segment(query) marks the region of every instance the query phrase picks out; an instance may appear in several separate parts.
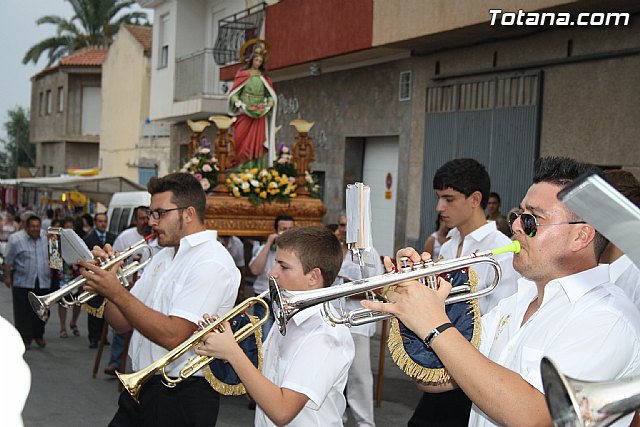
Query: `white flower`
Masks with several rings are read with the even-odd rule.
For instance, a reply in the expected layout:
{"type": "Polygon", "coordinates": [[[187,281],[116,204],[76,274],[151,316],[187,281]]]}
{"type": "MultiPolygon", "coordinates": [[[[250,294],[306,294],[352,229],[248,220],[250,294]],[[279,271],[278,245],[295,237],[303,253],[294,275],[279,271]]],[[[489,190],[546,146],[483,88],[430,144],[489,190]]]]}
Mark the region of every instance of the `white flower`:
{"type": "Polygon", "coordinates": [[[180,169],[180,172],[183,173],[187,173],[187,171],[188,171],[186,167],[184,167],[180,169]]]}
{"type": "Polygon", "coordinates": [[[205,147],[201,147],[199,150],[200,153],[206,154],[210,153],[210,149],[205,147]]]}
{"type": "Polygon", "coordinates": [[[253,187],[259,187],[260,185],[260,183],[256,180],[251,180],[250,182],[253,187]]]}
{"type": "Polygon", "coordinates": [[[209,164],[205,164],[202,168],[203,172],[211,172],[213,170],[211,166],[209,164]]]}
{"type": "Polygon", "coordinates": [[[243,190],[249,188],[249,183],[247,182],[242,182],[241,187],[243,190]]]}
{"type": "Polygon", "coordinates": [[[194,164],[195,165],[199,163],[199,159],[198,159],[194,157],[190,159],[190,163],[194,164]]]}
{"type": "Polygon", "coordinates": [[[204,179],[200,181],[200,183],[204,191],[207,191],[210,187],[209,181],[206,179],[204,179]]]}

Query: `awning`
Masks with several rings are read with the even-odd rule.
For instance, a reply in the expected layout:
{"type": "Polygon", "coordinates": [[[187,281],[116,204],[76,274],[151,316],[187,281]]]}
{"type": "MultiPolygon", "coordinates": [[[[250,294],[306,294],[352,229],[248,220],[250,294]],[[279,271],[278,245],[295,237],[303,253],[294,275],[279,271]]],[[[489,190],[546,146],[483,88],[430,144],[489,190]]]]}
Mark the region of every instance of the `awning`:
{"type": "Polygon", "coordinates": [[[91,176],[85,177],[64,175],[57,177],[27,178],[9,179],[0,179],[0,186],[12,186],[26,188],[33,188],[44,191],[59,191],[63,192],[74,190],[81,192],[107,206],[113,193],[117,192],[138,191],[147,189],[145,187],[130,180],[122,177],[91,176]]]}

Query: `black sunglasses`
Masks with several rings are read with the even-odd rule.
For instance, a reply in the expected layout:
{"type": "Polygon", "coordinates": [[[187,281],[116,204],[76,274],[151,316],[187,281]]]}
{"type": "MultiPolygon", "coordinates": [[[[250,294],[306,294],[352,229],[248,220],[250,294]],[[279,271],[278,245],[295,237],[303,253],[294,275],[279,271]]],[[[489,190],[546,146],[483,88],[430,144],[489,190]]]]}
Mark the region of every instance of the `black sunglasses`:
{"type": "Polygon", "coordinates": [[[146,211],[147,215],[155,220],[159,220],[161,218],[167,213],[172,211],[185,209],[188,207],[175,207],[177,208],[167,209],[163,209],[161,208],[154,210],[147,209],[146,211]]]}
{"type": "Polygon", "coordinates": [[[574,224],[586,224],[586,221],[573,221],[561,223],[553,224],[538,224],[536,217],[531,214],[527,213],[522,213],[510,212],[508,218],[509,226],[513,235],[513,225],[516,220],[520,218],[523,229],[526,235],[532,238],[536,235],[538,227],[543,226],[561,225],[574,224]]]}

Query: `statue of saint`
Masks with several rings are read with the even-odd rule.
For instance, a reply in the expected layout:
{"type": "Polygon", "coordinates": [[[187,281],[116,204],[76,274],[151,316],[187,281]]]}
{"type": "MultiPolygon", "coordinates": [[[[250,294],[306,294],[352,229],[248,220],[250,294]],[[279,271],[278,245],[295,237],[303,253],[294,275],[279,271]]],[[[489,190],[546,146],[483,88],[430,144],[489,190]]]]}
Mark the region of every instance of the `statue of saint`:
{"type": "Polygon", "coordinates": [[[253,39],[245,43],[240,51],[240,58],[245,60],[245,65],[236,73],[229,97],[229,112],[238,119],[233,123],[236,157],[239,164],[245,163],[247,167],[271,167],[275,158],[275,127],[277,104],[277,97],[270,78],[266,75],[264,66],[270,55],[270,50],[267,43],[258,39],[253,39]],[[248,58],[244,58],[244,52],[252,44],[253,48],[248,58]]]}

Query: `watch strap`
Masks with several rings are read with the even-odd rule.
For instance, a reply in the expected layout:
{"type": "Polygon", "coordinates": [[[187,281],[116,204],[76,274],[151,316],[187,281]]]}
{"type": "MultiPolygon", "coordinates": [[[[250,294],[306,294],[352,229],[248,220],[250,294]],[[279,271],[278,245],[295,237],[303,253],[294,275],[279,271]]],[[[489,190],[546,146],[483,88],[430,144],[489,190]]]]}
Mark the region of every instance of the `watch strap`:
{"type": "Polygon", "coordinates": [[[446,322],[432,330],[423,341],[426,347],[430,348],[432,341],[440,334],[446,330],[451,327],[453,327],[453,324],[449,322],[446,322]]]}

